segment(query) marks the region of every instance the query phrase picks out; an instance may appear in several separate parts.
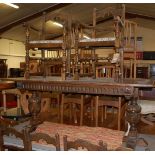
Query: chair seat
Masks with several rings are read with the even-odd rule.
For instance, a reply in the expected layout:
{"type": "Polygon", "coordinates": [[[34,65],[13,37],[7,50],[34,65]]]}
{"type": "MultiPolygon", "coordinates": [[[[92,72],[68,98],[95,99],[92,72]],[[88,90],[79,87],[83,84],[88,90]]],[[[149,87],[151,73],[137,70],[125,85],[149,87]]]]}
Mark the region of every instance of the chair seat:
{"type": "Polygon", "coordinates": [[[140,104],[141,108],[141,114],[144,114],[155,113],[155,101],[149,100],[138,100],[137,103],[140,104]]]}

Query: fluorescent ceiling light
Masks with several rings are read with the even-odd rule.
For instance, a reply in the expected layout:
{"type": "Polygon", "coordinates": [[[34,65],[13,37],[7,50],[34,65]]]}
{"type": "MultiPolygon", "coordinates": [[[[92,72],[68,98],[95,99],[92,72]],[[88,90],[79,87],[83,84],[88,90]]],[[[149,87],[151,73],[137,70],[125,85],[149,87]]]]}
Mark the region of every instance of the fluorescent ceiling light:
{"type": "Polygon", "coordinates": [[[11,3],[2,1],[3,3],[4,4],[5,4],[14,8],[18,9],[20,7],[16,5],[11,3]]]}
{"type": "Polygon", "coordinates": [[[86,35],[83,35],[84,38],[89,39],[91,38],[86,35]]]}
{"type": "Polygon", "coordinates": [[[57,22],[53,22],[53,24],[59,26],[59,27],[63,27],[63,25],[57,22]]]}

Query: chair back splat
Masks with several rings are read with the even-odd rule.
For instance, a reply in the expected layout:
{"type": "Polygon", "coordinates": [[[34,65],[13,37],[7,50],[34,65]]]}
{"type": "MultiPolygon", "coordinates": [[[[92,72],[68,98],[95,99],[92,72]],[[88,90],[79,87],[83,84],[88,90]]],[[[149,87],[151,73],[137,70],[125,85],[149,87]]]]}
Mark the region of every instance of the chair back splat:
{"type": "Polygon", "coordinates": [[[67,140],[67,136],[65,136],[63,137],[64,143],[64,151],[67,151],[71,149],[75,149],[78,150],[78,148],[82,147],[83,150],[85,148],[89,151],[106,151],[107,149],[107,144],[103,144],[103,141],[99,141],[99,145],[97,145],[93,144],[88,141],[80,139],[76,139],[75,141],[69,141],[67,140]]]}
{"type": "Polygon", "coordinates": [[[55,145],[56,151],[60,151],[60,141],[59,134],[55,134],[55,135],[56,136],[52,137],[47,134],[43,133],[32,133],[34,134],[29,134],[29,138],[28,136],[29,143],[28,150],[31,151],[33,150],[32,145],[32,143],[33,141],[38,142],[41,140],[45,141],[47,144],[52,144],[54,147],[55,145]]]}
{"type": "Polygon", "coordinates": [[[27,139],[28,135],[28,130],[24,129],[20,132],[13,128],[9,127],[7,129],[6,127],[4,131],[1,127],[0,130],[0,150],[3,151],[7,150],[12,151],[24,151],[28,150],[28,143],[27,139]],[[15,138],[22,140],[23,144],[23,148],[22,146],[18,146],[14,144],[10,144],[8,145],[4,143],[4,136],[9,136],[7,135],[11,136],[9,135],[15,136],[15,138]]]}

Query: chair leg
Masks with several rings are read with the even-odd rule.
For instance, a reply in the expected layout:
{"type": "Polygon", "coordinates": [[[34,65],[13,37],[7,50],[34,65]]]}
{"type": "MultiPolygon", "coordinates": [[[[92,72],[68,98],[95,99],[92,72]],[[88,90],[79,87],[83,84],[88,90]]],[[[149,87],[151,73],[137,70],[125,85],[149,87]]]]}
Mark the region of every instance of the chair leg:
{"type": "Polygon", "coordinates": [[[17,115],[19,116],[21,114],[21,110],[20,97],[21,96],[17,95],[17,115]]]}
{"type": "Polygon", "coordinates": [[[123,119],[123,124],[125,127],[125,122],[126,122],[125,118],[125,114],[126,104],[124,102],[123,105],[121,107],[121,117],[120,115],[122,121],[122,117],[123,119]]]}
{"type": "Polygon", "coordinates": [[[69,114],[70,122],[72,119],[72,109],[73,111],[72,103],[69,103],[69,114]]]}
{"type": "Polygon", "coordinates": [[[119,107],[118,110],[118,125],[117,129],[120,130],[121,126],[121,107],[119,107]]]}
{"type": "Polygon", "coordinates": [[[7,112],[6,107],[6,92],[4,91],[2,91],[3,97],[3,106],[4,114],[5,116],[7,112]]]}
{"type": "Polygon", "coordinates": [[[96,96],[95,99],[95,125],[97,128],[98,124],[98,106],[99,96],[96,96]]]}
{"type": "Polygon", "coordinates": [[[106,121],[107,117],[107,106],[104,106],[104,118],[106,121]]]}
{"type": "Polygon", "coordinates": [[[94,119],[94,106],[93,108],[94,104],[94,99],[91,99],[91,121],[95,120],[94,119]]]}
{"type": "Polygon", "coordinates": [[[101,106],[101,121],[103,124],[103,119],[104,115],[103,117],[104,106],[101,106]]]}
{"type": "Polygon", "coordinates": [[[80,126],[84,125],[83,124],[83,114],[84,108],[83,110],[84,106],[84,97],[85,96],[81,95],[81,102],[80,115],[80,126]]]}
{"type": "Polygon", "coordinates": [[[64,94],[62,94],[62,98],[61,102],[60,111],[61,115],[60,113],[61,119],[61,123],[63,123],[63,115],[64,103],[64,94]]]}
{"type": "Polygon", "coordinates": [[[121,130],[121,120],[122,106],[122,99],[123,98],[119,97],[119,101],[118,112],[118,130],[121,130]]]}
{"type": "Polygon", "coordinates": [[[77,107],[75,106],[78,106],[74,103],[72,108],[73,110],[74,119],[74,123],[77,124],[77,107]]]}
{"type": "Polygon", "coordinates": [[[56,108],[58,108],[57,112],[58,116],[58,120],[60,121],[60,96],[62,96],[58,94],[57,97],[57,103],[58,107],[56,108]]]}

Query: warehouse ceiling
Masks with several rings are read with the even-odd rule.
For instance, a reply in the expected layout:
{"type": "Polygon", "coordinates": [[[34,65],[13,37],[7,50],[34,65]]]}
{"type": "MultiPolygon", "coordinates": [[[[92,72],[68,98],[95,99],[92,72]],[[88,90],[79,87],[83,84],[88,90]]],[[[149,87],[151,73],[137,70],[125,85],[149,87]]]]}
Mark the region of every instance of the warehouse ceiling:
{"type": "MultiPolygon", "coordinates": [[[[47,19],[48,19],[46,23],[46,39],[55,39],[61,37],[62,33],[62,28],[53,24],[52,19],[55,15],[59,13],[67,15],[81,22],[89,25],[92,24],[92,16],[93,8],[102,9],[113,6],[119,5],[121,4],[116,4],[112,3],[108,4],[102,3],[96,3],[98,4],[92,3],[86,3],[70,4],[64,3],[66,4],[58,3],[59,4],[51,3],[21,3],[23,4],[18,3],[19,9],[15,9],[1,3],[0,6],[0,37],[3,38],[12,39],[25,42],[25,28],[22,23],[28,22],[30,26],[31,30],[30,32],[31,34],[31,39],[39,39],[41,38],[41,34],[43,19],[43,13],[47,12],[46,13],[47,19]]],[[[152,29],[155,29],[155,4],[134,4],[128,3],[130,4],[126,4],[126,18],[137,22],[139,26],[152,29]]],[[[102,19],[102,21],[98,23],[97,27],[104,27],[106,28],[110,26],[108,25],[112,25],[112,18],[105,18],[107,19],[102,19]]],[[[97,35],[99,37],[107,34],[109,32],[98,32],[97,35]]],[[[85,33],[89,36],[90,35],[90,31],[86,31],[85,33]]]]}

